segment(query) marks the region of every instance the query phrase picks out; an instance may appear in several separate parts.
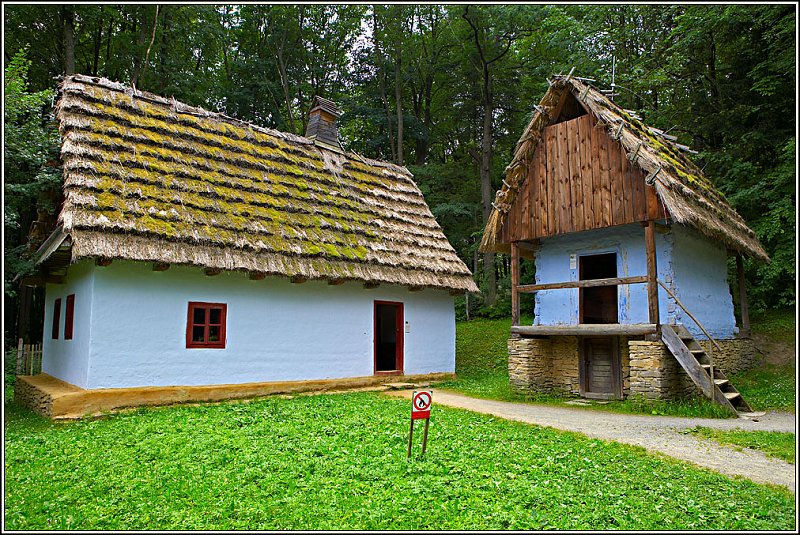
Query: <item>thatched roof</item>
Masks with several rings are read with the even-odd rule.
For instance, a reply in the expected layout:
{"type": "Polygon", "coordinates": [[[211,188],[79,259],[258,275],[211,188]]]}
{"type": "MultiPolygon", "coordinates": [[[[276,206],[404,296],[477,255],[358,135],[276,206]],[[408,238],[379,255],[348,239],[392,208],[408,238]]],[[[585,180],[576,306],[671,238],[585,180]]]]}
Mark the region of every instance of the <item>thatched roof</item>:
{"type": "Polygon", "coordinates": [[[88,257],[171,263],[310,279],[351,280],[463,291],[478,291],[469,271],[448,242],[407,168],[323,148],[306,138],[263,128],[103,79],[74,74],[63,81],[57,111],[61,135],[66,197],[59,219],[61,233],[71,239],[72,261],[88,257]]]}
{"type": "Polygon", "coordinates": [[[518,191],[528,175],[527,171],[545,127],[551,124],[566,92],[570,92],[589,113],[593,114],[599,126],[620,142],[628,158],[644,172],[647,184],[652,185],[671,218],[676,222],[694,227],[703,234],[741,253],[764,260],[770,260],[754,233],[696,165],[684,154],[686,147],[673,143],[674,139],[644,124],[631,112],[623,109],[596,89],[573,77],[560,75],[555,77],[518,142],[512,162],[506,168],[506,177],[502,189],[497,192],[493,210],[484,232],[480,250],[500,252],[505,248],[498,240],[506,215],[511,208],[518,191]]]}

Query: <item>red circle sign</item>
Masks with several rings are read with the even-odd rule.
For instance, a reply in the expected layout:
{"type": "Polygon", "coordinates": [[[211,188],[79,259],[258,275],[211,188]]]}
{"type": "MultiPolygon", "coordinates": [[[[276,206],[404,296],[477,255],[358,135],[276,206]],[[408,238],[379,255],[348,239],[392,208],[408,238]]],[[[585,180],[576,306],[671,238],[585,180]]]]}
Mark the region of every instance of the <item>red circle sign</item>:
{"type": "Polygon", "coordinates": [[[427,419],[430,415],[430,409],[432,402],[432,396],[430,391],[422,391],[420,392],[414,392],[412,399],[412,419],[427,419]]]}

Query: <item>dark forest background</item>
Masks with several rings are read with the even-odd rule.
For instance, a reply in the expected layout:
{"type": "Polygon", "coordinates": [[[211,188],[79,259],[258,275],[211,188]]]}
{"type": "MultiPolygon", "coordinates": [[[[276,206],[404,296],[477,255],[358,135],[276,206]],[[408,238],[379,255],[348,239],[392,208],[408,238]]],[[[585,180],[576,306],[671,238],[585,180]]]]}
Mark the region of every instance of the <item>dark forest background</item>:
{"type": "Polygon", "coordinates": [[[6,330],[6,340],[16,337],[15,307],[20,287],[11,282],[16,273],[30,270],[26,245],[32,221],[54,210],[61,179],[52,104],[58,76],[75,72],[97,75],[276,129],[302,134],[313,95],[332,99],[344,110],[339,126],[345,149],[408,166],[453,246],[475,274],[482,292],[459,300],[458,315],[509,315],[508,259],[477,253],[483,225],[516,141],[548,87],[547,76],[570,72],[594,79],[596,88],[610,88],[614,68],[618,104],[638,111],[646,123],[668,131],[698,152],[694,159],[758,235],[772,259],[771,263],[745,262],[752,309],[764,309],[795,305],[796,129],[796,5],[380,5],[149,5],[5,5],[4,191],[6,330]]]}

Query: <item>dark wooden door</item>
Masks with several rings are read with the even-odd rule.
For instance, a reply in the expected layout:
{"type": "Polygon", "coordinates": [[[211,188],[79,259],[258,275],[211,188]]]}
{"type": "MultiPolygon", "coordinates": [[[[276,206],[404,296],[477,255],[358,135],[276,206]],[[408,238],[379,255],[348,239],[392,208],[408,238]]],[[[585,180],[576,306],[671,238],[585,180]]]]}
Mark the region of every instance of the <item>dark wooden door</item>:
{"type": "Polygon", "coordinates": [[[398,302],[376,301],[374,305],[374,370],[375,374],[384,373],[403,373],[404,336],[403,329],[403,304],[398,302]]]}
{"type": "MultiPolygon", "coordinates": [[[[618,286],[600,286],[596,287],[583,288],[579,289],[579,322],[588,324],[607,323],[618,323],[618,286]]],[[[616,253],[612,253],[580,256],[580,269],[579,276],[580,280],[587,280],[607,278],[613,278],[617,276],[616,253]]]]}
{"type": "Polygon", "coordinates": [[[582,340],[580,355],[579,378],[581,395],[588,398],[601,399],[622,399],[621,365],[618,348],[618,341],[616,337],[604,337],[602,338],[586,338],[582,340]]]}

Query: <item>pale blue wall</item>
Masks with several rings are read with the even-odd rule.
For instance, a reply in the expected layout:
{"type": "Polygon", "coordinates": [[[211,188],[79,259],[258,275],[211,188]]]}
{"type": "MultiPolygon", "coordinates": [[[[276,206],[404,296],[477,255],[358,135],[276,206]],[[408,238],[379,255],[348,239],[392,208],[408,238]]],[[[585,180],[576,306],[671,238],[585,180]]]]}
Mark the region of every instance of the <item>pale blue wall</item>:
{"type": "MultiPolygon", "coordinates": [[[[732,301],[727,281],[726,251],[724,246],[700,236],[692,230],[675,223],[669,233],[655,232],[658,278],[667,284],[683,303],[704,325],[715,338],[730,338],[736,333],[732,301]]],[[[617,272],[620,277],[647,275],[644,228],[639,224],[587,231],[543,239],[535,256],[537,284],[579,280],[580,255],[617,253],[617,272]],[[570,269],[570,256],[573,252],[577,256],[575,269],[570,269]]],[[[538,291],[535,296],[535,325],[576,325],[579,319],[577,289],[538,291]]],[[[619,324],[649,323],[646,283],[618,286],[619,324]]],[[[682,323],[700,338],[705,338],[692,321],[659,286],[659,313],[661,323],[682,323]]]]}
{"type": "Polygon", "coordinates": [[[85,388],[88,383],[88,373],[91,338],[94,283],[94,263],[90,261],[82,261],[70,267],[62,284],[47,284],[45,292],[45,303],[42,368],[43,372],[72,384],[85,388]],[[66,297],[71,294],[75,294],[73,321],[73,339],[64,340],[64,332],[66,317],[66,297]],[[56,340],[52,340],[52,323],[54,304],[56,298],[61,298],[59,333],[56,340]]]}
{"type": "Polygon", "coordinates": [[[455,321],[453,299],[446,290],[409,291],[406,287],[383,285],[369,291],[356,282],[333,286],[322,280],[293,285],[285,278],[268,277],[260,281],[249,280],[246,273],[228,272],[208,278],[200,268],[174,266],[163,272],[154,272],[150,264],[115,261],[107,268],[87,263],[93,290],[93,298],[84,300],[83,291],[76,299],[76,325],[74,346],[86,347],[80,357],[63,351],[68,344],[45,345],[44,362],[48,373],[84,388],[217,384],[301,380],[369,376],[373,374],[373,304],[375,300],[402,301],[409,332],[404,333],[404,372],[408,374],[455,371],[455,321]],[[185,344],[188,301],[222,302],[227,304],[227,341],[225,349],[186,349],[185,344]],[[77,306],[91,303],[91,325],[78,319],[77,306]]]}
{"type": "MultiPolygon", "coordinates": [[[[570,234],[541,240],[541,246],[536,255],[536,284],[579,280],[580,256],[594,254],[617,253],[617,274],[621,277],[646,275],[646,258],[643,226],[637,224],[570,234]],[[570,269],[570,256],[574,252],[577,256],[575,269],[570,269]]],[[[549,325],[573,325],[578,323],[578,289],[560,289],[536,292],[534,324],[549,325]]],[[[619,324],[649,323],[646,283],[618,286],[619,324]]],[[[657,267],[660,280],[672,280],[671,251],[671,236],[656,232],[657,267]]],[[[667,294],[660,289],[659,299],[661,321],[668,316],[667,294]]]]}
{"type": "MultiPolygon", "coordinates": [[[[698,319],[713,338],[726,339],[734,337],[738,330],[735,323],[733,302],[727,278],[727,250],[720,242],[710,240],[691,228],[674,223],[673,227],[674,243],[673,252],[674,278],[674,290],[678,298],[694,316],[698,319]]],[[[676,307],[675,316],[676,322],[685,325],[697,338],[706,338],[693,321],[680,307],[676,307]]]]}

